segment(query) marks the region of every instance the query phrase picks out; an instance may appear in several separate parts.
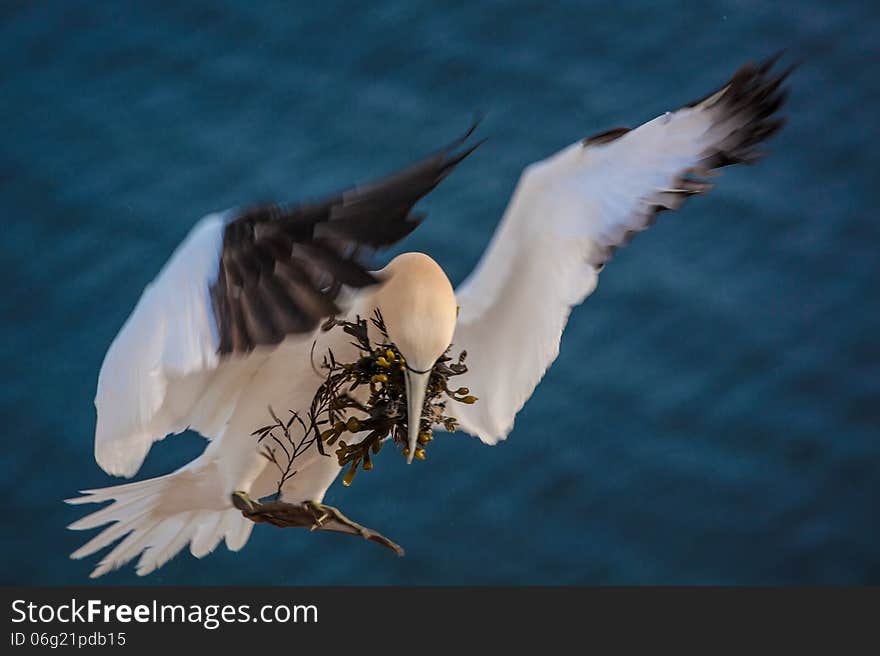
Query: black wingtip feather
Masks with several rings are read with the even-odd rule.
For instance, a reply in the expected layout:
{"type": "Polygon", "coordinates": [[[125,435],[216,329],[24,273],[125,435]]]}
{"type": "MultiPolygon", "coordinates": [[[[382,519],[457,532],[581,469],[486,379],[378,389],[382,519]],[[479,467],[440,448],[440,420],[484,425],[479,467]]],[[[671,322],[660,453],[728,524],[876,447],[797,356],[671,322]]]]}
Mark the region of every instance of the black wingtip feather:
{"type": "Polygon", "coordinates": [[[723,93],[715,92],[702,101],[688,106],[698,107],[703,106],[715,114],[715,124],[731,123],[736,126],[722,141],[714,146],[712,152],[707,153],[703,166],[707,169],[715,169],[734,164],[752,164],[760,160],[765,153],[756,147],[776,134],[786,123],[785,117],[779,117],[778,113],[787,100],[788,94],[784,84],[794,69],[792,65],[776,74],[773,70],[783,53],[779,52],[757,64],[749,63],[740,68],[722,89],[723,93]],[[706,104],[713,96],[717,96],[710,104],[706,104]]]}
{"type": "MultiPolygon", "coordinates": [[[[797,65],[792,65],[779,72],[773,71],[785,52],[781,51],[757,64],[749,63],[737,70],[728,83],[684,107],[709,113],[713,130],[720,131],[717,142],[704,152],[698,164],[684,171],[673,181],[670,189],[660,190],[643,199],[643,208],[632,223],[635,227],[624,234],[622,239],[602,245],[592,257],[591,262],[597,271],[601,270],[616,249],[628,242],[632,236],[653,224],[659,212],[678,209],[688,197],[705,193],[712,187],[711,181],[699,179],[712,171],[734,164],[753,164],[766,154],[760,148],[763,143],[785,126],[786,118],[777,115],[789,95],[784,84],[797,65]],[[726,125],[730,130],[719,129],[726,125]]],[[[590,145],[607,143],[625,134],[625,129],[616,129],[595,135],[586,142],[590,145]]]]}

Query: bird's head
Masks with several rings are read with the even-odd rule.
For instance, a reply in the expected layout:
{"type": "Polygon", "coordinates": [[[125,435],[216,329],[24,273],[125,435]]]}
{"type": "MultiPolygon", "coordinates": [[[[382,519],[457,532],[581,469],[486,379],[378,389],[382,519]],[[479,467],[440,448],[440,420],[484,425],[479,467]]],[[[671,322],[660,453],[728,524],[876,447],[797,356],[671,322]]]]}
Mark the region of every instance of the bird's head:
{"type": "Polygon", "coordinates": [[[382,281],[370,302],[381,312],[388,335],[406,361],[406,384],[408,421],[408,462],[413,461],[427,385],[434,365],[450,346],[456,325],[457,309],[453,288],[442,268],[430,257],[421,253],[410,252],[398,256],[375,275],[382,281]]]}

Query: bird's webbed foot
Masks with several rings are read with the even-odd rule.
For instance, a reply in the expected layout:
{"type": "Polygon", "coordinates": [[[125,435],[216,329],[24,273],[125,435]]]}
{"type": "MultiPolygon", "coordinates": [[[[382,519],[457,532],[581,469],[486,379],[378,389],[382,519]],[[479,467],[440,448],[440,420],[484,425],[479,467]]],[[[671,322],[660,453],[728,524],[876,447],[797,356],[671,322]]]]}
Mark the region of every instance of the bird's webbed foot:
{"type": "Polygon", "coordinates": [[[254,500],[244,490],[231,493],[231,501],[234,507],[241,511],[244,516],[255,523],[267,523],[281,528],[294,527],[307,527],[314,531],[321,530],[361,536],[363,538],[389,548],[400,556],[404,555],[404,551],[399,545],[380,534],[351,520],[335,507],[326,505],[316,501],[307,501],[300,503],[289,503],[277,500],[265,502],[254,500]]]}
{"type": "Polygon", "coordinates": [[[315,522],[311,530],[321,529],[325,522],[331,519],[335,520],[340,523],[353,529],[363,537],[368,538],[373,532],[359,524],[348,518],[337,508],[314,501],[306,501],[302,504],[311,511],[314,517],[315,522]]]}

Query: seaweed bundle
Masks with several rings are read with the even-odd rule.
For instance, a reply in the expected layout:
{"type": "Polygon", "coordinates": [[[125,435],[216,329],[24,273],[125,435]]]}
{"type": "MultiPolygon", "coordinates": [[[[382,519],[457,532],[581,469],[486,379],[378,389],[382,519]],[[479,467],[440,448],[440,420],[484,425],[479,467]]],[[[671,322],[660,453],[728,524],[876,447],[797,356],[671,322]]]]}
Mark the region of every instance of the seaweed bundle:
{"type": "MultiPolygon", "coordinates": [[[[341,467],[348,467],[342,483],[349,487],[359,469],[372,471],[374,458],[388,440],[399,446],[404,457],[409,456],[406,396],[406,361],[389,337],[383,318],[377,309],[369,320],[380,337],[378,344],[370,340],[368,320],[358,317],[353,322],[331,318],[321,328],[326,331],[339,327],[352,338],[352,343],[358,350],[359,356],[354,362],[340,362],[329,349],[320,365],[325,377],[315,394],[305,418],[293,410],[284,422],[270,409],[273,423],[258,429],[253,433],[264,446],[263,454],[280,470],[277,493],[295,473],[294,462],[311,448],[317,448],[321,454],[326,455],[325,447],[335,446],[335,454],[341,467]],[[359,400],[354,393],[359,389],[368,391],[366,400],[359,400]],[[347,434],[358,435],[357,441],[342,438],[347,434]]],[[[418,444],[413,455],[418,460],[426,459],[426,447],[432,440],[432,429],[437,425],[452,433],[457,429],[456,419],[445,414],[447,400],[470,404],[478,401],[465,386],[450,390],[449,380],[466,372],[466,352],[461,352],[455,360],[449,354],[451,347],[432,367],[420,421],[418,444]]]]}

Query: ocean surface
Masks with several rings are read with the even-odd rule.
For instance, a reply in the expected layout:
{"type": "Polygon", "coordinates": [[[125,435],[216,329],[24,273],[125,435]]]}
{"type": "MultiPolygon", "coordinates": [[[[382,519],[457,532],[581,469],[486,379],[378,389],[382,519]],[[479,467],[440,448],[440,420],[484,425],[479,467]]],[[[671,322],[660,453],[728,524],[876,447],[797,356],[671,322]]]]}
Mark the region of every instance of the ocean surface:
{"type": "MultiPolygon", "coordinates": [[[[410,467],[387,453],[349,489],[336,484],[326,498],[350,516],[389,535],[408,549],[404,559],[355,538],[257,526],[246,549],[234,555],[222,547],[199,562],[186,551],[153,575],[139,580],[130,566],[100,580],[112,584],[739,584],[880,583],[880,224],[879,209],[880,6],[875,2],[499,2],[211,2],[3,2],[0,6],[0,270],[3,274],[0,406],[4,443],[0,465],[2,584],[82,584],[97,560],[71,561],[68,556],[88,535],[64,529],[85,510],[61,503],[78,490],[114,483],[93,461],[94,390],[103,355],[145,286],[198,218],[214,210],[261,201],[310,199],[395,170],[456,137],[480,114],[486,143],[424,202],[428,220],[399,249],[431,252],[457,284],[482,254],[523,167],[584,136],[619,125],[635,125],[717,88],[741,64],[787,47],[787,61],[802,61],[791,81],[790,121],[760,165],[727,171],[713,192],[670,214],[616,255],[601,277],[599,288],[570,318],[559,357],[503,444],[490,448],[463,434],[437,436],[426,461],[410,467]]],[[[138,478],[166,473],[199,454],[205,441],[192,433],[156,444],[138,478]]]]}

